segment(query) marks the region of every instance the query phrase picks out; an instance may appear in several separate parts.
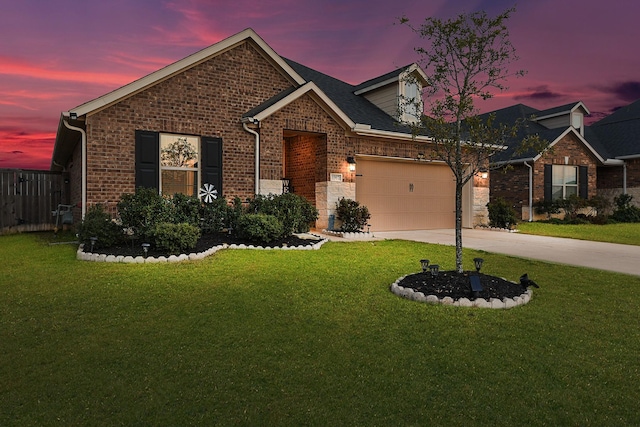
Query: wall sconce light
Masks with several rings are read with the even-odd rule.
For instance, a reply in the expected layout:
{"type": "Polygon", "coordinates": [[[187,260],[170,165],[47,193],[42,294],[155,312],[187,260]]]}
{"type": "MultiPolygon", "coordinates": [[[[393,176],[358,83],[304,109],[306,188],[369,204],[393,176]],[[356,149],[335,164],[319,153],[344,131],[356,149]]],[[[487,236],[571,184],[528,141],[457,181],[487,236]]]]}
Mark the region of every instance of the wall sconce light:
{"type": "Polygon", "coordinates": [[[349,170],[350,172],[354,172],[356,167],[356,161],[354,157],[352,156],[348,156],[346,160],[349,165],[349,170]]]}
{"type": "Polygon", "coordinates": [[[416,160],[421,161],[426,160],[426,157],[424,153],[422,152],[418,152],[417,157],[416,155],[416,160]]]}
{"type": "Polygon", "coordinates": [[[484,171],[482,172],[481,173],[481,178],[483,179],[487,179],[488,177],[488,172],[484,171]]]}
{"type": "Polygon", "coordinates": [[[70,115],[70,119],[75,120],[77,119],[77,113],[73,112],[71,112],[70,115]]]}

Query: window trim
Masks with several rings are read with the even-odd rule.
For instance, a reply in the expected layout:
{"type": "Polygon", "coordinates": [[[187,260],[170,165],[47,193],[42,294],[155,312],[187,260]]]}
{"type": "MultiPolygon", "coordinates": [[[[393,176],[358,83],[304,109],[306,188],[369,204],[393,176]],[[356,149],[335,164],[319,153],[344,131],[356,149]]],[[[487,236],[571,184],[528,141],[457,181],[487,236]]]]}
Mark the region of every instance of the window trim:
{"type": "Polygon", "coordinates": [[[160,132],[158,140],[159,148],[158,169],[159,167],[158,188],[159,194],[163,194],[163,171],[191,171],[195,172],[196,180],[194,187],[194,193],[186,195],[199,197],[199,190],[201,187],[202,172],[201,171],[201,162],[202,140],[200,136],[195,135],[160,132]],[[195,141],[195,146],[197,150],[196,167],[172,166],[164,166],[162,163],[162,148],[163,138],[166,142],[166,138],[176,139],[185,137],[191,146],[190,139],[195,141]]]}

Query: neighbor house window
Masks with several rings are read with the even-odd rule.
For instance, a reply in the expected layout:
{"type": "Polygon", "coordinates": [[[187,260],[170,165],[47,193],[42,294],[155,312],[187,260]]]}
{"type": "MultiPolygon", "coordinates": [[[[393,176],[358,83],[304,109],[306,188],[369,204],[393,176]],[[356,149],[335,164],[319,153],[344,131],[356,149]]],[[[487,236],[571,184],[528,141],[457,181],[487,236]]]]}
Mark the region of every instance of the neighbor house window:
{"type": "Polygon", "coordinates": [[[565,199],[574,195],[578,195],[578,166],[557,165],[553,165],[552,170],[552,200],[565,199]]]}
{"type": "Polygon", "coordinates": [[[191,196],[197,196],[199,185],[199,156],[200,138],[194,136],[190,136],[170,134],[160,134],[160,191],[166,195],[171,195],[180,193],[191,196]]]}

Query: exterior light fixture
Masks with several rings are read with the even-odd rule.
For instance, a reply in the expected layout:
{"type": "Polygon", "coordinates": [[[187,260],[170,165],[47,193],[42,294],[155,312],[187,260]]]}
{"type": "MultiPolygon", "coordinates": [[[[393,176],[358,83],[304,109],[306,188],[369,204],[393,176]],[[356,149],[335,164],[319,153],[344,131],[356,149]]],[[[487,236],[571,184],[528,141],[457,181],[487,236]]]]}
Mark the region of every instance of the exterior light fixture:
{"type": "Polygon", "coordinates": [[[352,156],[348,156],[346,160],[349,165],[349,170],[350,172],[354,172],[356,167],[356,161],[354,157],[352,156]]]}
{"type": "Polygon", "coordinates": [[[420,261],[423,273],[427,273],[426,272],[429,267],[430,260],[426,259],[421,259],[420,261]]]}
{"type": "Polygon", "coordinates": [[[70,119],[75,120],[77,119],[77,113],[73,112],[70,112],[69,117],[70,115],[70,119]]]}
{"type": "Polygon", "coordinates": [[[429,267],[431,274],[434,279],[438,276],[439,270],[439,265],[437,264],[430,264],[429,267]]]}
{"type": "Polygon", "coordinates": [[[473,259],[476,271],[479,272],[483,264],[484,260],[483,258],[475,258],[473,259]]]}
{"type": "Polygon", "coordinates": [[[482,172],[481,173],[481,178],[483,179],[487,179],[488,177],[488,172],[484,171],[482,172]]]}
{"type": "Polygon", "coordinates": [[[144,252],[144,257],[146,258],[148,254],[148,252],[150,245],[149,243],[142,243],[141,245],[144,252]]]}
{"type": "Polygon", "coordinates": [[[94,237],[90,237],[91,245],[91,251],[93,254],[95,244],[98,239],[98,237],[92,236],[94,237]]]}

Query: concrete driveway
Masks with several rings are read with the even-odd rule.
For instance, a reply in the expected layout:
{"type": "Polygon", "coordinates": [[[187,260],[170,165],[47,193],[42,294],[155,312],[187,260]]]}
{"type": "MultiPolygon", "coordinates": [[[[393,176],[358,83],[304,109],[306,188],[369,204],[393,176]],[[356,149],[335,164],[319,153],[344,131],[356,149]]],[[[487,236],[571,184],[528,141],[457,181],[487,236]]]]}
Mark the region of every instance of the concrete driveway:
{"type": "MultiPolygon", "coordinates": [[[[463,247],[468,248],[557,263],[587,267],[630,274],[640,276],[640,246],[616,244],[561,238],[549,237],[480,229],[463,229],[463,247]]],[[[382,232],[374,233],[375,237],[381,239],[401,239],[448,245],[455,245],[455,235],[453,229],[382,232]]]]}

